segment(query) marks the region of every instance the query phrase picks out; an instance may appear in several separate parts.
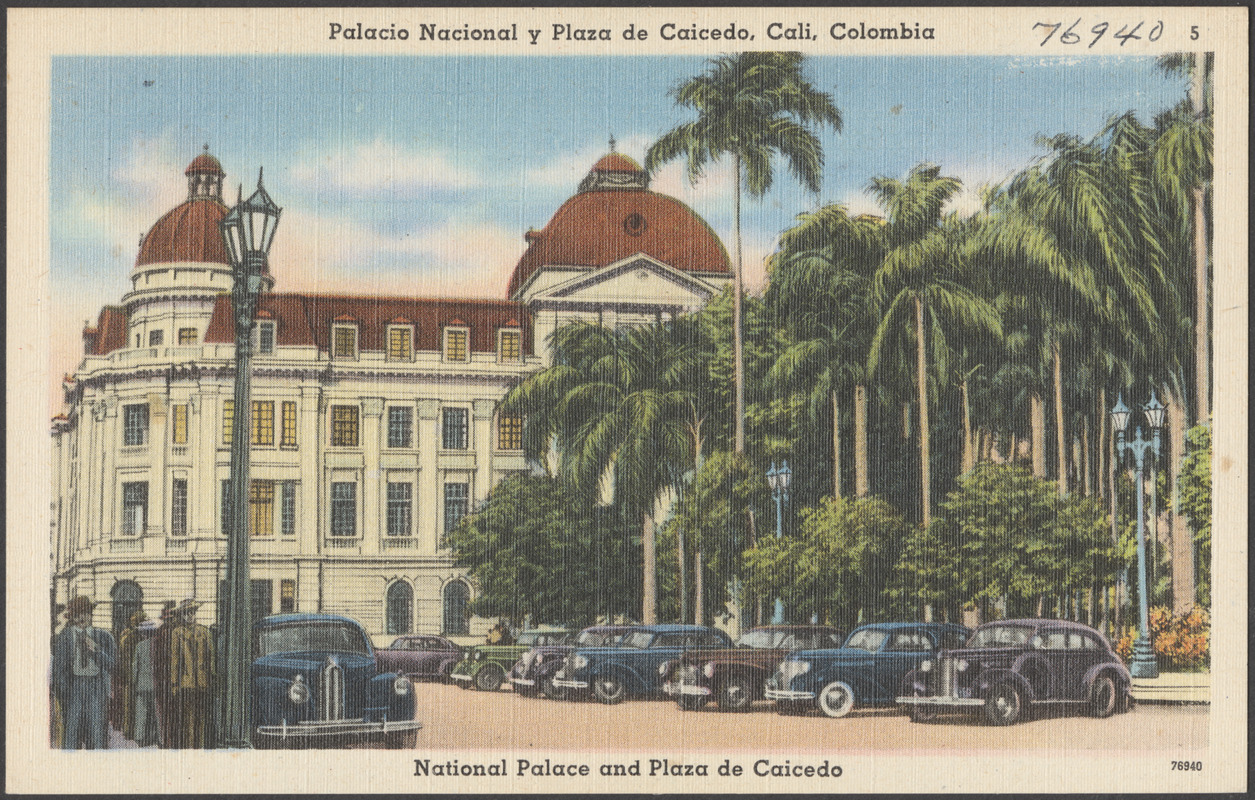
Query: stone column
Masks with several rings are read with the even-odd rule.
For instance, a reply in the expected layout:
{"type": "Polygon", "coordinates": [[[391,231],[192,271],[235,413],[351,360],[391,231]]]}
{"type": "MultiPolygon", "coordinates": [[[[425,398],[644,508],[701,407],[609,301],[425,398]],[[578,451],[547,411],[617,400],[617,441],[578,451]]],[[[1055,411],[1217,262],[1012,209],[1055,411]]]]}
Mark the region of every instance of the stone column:
{"type": "MultiPolygon", "coordinates": [[[[300,478],[297,489],[297,527],[298,553],[313,554],[320,552],[323,532],[321,521],[323,501],[323,474],[320,468],[325,432],[322,422],[326,406],[321,386],[301,387],[298,409],[297,440],[299,450],[300,478]]],[[[306,586],[306,572],[302,571],[298,577],[298,608],[305,610],[320,607],[316,592],[312,601],[308,599],[316,584],[306,586]]]]}
{"type": "MultiPolygon", "coordinates": [[[[220,490],[217,468],[219,447],[221,440],[221,411],[219,386],[215,384],[201,384],[189,399],[189,444],[193,467],[189,488],[189,536],[214,541],[220,534],[220,490]]],[[[225,548],[225,537],[222,541],[225,548]]]]}
{"type": "Polygon", "coordinates": [[[475,399],[472,404],[473,410],[472,447],[476,455],[474,485],[472,489],[471,511],[477,508],[486,498],[491,485],[491,474],[493,444],[493,419],[496,402],[490,399],[475,399]]]}
{"type": "Polygon", "coordinates": [[[151,461],[148,495],[149,505],[145,536],[151,531],[154,536],[161,536],[166,532],[169,515],[167,500],[167,473],[166,466],[168,458],[169,438],[167,404],[166,398],[160,394],[152,393],[148,397],[149,415],[149,438],[148,443],[151,461]]]}
{"type": "Polygon", "coordinates": [[[384,408],[384,399],[377,397],[362,398],[363,422],[361,436],[363,456],[362,500],[363,504],[362,525],[362,554],[376,554],[381,550],[380,537],[384,526],[381,511],[380,453],[381,447],[381,420],[384,408]]]}
{"type": "Polygon", "coordinates": [[[119,402],[115,393],[105,397],[105,417],[102,428],[103,445],[101,450],[102,462],[99,486],[100,497],[99,538],[96,545],[100,553],[107,552],[107,542],[115,536],[118,517],[118,510],[116,470],[116,456],[122,445],[121,432],[119,422],[119,402]]]}
{"type": "Polygon", "coordinates": [[[439,512],[443,499],[437,467],[437,457],[441,443],[438,422],[440,403],[433,399],[421,399],[416,402],[417,420],[415,435],[415,444],[419,451],[419,464],[417,480],[417,497],[416,530],[420,554],[433,556],[436,552],[440,533],[438,528],[439,512]]]}

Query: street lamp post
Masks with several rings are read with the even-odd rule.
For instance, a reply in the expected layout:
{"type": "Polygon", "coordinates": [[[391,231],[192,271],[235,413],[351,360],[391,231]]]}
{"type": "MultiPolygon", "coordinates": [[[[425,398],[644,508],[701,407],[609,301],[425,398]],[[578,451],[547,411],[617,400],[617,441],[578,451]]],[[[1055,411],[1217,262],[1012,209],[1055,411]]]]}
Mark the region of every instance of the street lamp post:
{"type": "Polygon", "coordinates": [[[235,347],[235,374],[229,482],[230,522],[227,545],[223,701],[223,725],[220,744],[230,748],[249,748],[251,744],[249,669],[251,658],[250,640],[252,623],[249,566],[249,477],[251,422],[251,333],[257,302],[265,281],[266,260],[281,211],[265,191],[260,170],[257,189],[247,200],[240,200],[219,223],[233,271],[232,303],[235,347]]]}
{"type": "MultiPolygon", "coordinates": [[[[773,461],[766,475],[770,487],[776,504],[776,539],[782,538],[783,518],[783,503],[788,500],[788,492],[791,481],[792,473],[786,460],[778,470],[773,461]]],[[[772,624],[782,624],[784,615],[783,603],[780,597],[775,598],[772,620],[772,624]]]]}
{"type": "Polygon", "coordinates": [[[1141,425],[1137,426],[1133,442],[1125,442],[1125,430],[1132,412],[1123,402],[1122,396],[1118,396],[1117,404],[1110,410],[1116,437],[1115,450],[1117,458],[1122,460],[1127,453],[1133,455],[1136,472],[1135,492],[1137,497],[1137,547],[1139,592],[1140,634],[1134,645],[1130,674],[1138,678],[1154,678],[1158,676],[1158,668],[1153,649],[1149,624],[1147,566],[1145,530],[1143,478],[1147,451],[1151,451],[1152,459],[1156,461],[1160,453],[1160,431],[1163,424],[1164,408],[1152,392],[1151,401],[1142,409],[1153,433],[1150,440],[1144,440],[1141,425]]]}

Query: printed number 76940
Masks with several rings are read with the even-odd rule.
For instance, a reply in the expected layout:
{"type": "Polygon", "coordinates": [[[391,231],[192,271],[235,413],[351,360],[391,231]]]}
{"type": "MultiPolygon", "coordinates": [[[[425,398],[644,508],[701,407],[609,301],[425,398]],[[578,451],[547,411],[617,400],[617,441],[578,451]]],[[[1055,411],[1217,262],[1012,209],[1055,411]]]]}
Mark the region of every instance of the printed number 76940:
{"type": "Polygon", "coordinates": [[[1171,761],[1171,769],[1174,771],[1201,771],[1203,768],[1203,761],[1171,761]]]}

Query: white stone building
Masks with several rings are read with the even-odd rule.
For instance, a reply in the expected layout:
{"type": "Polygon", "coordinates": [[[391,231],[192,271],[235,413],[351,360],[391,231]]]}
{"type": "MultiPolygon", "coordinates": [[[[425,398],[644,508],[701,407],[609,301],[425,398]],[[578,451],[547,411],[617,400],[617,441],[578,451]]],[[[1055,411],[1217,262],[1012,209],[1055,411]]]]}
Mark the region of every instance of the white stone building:
{"type": "MultiPolygon", "coordinates": [[[[468,618],[466,607],[476,588],[453,565],[441,536],[507,473],[529,469],[520,449],[522,420],[497,413],[497,405],[514,383],[545,365],[545,339],[557,326],[576,318],[616,325],[635,324],[697,309],[730,280],[726,251],[708,226],[682,202],[648,190],[647,174],[628,157],[612,152],[601,160],[543,230],[527,232],[529,247],[515,268],[506,300],[430,298],[415,284],[413,298],[275,293],[285,265],[273,265],[256,315],[252,382],[250,526],[254,614],[320,610],[354,616],[378,639],[409,630],[479,636],[488,621],[468,618]]],[[[157,221],[141,242],[128,292],[84,331],[84,360],[66,383],[66,411],[53,420],[52,602],[83,594],[97,602],[97,624],[119,628],[137,607],[155,617],[163,601],[195,596],[213,609],[225,571],[224,501],[232,435],[244,429],[232,401],[234,350],[230,308],[231,274],[217,225],[228,209],[222,199],[223,169],[205,152],[187,167],[189,198],[157,221]]]]}

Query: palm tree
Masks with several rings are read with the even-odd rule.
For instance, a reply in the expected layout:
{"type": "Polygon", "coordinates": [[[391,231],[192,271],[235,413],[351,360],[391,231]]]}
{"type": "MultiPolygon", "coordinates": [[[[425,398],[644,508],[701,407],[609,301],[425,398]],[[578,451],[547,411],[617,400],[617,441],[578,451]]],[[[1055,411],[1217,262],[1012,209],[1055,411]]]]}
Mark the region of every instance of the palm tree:
{"type": "Polygon", "coordinates": [[[873,280],[872,295],[882,313],[868,353],[868,373],[875,374],[894,339],[907,328],[903,319],[909,312],[912,316],[915,351],[915,377],[919,415],[921,499],[921,518],[924,528],[931,524],[931,480],[928,387],[928,352],[932,352],[935,360],[946,357],[945,330],[957,327],[993,336],[1001,334],[1001,323],[991,303],[968,288],[960,245],[961,227],[954,215],[942,218],[942,207],[961,187],[959,179],[940,175],[940,167],[922,163],[911,170],[905,182],[883,176],[872,179],[869,189],[886,212],[885,240],[886,254],[873,280]]]}
{"type": "Polygon", "coordinates": [[[736,252],[734,276],[735,452],[744,453],[745,386],[741,310],[743,287],[741,222],[741,185],[753,197],[762,197],[773,183],[772,160],[777,154],[785,157],[795,178],[813,192],[820,190],[824,150],[811,128],[816,125],[828,125],[840,132],[842,118],[830,95],[817,90],[802,74],[803,56],[799,53],[775,52],[745,52],[711,59],[707,71],[676,86],[669,94],[682,106],[697,111],[698,118],[670,130],[649,148],[644,165],[651,172],[676,158],[685,157],[690,181],[698,181],[707,165],[728,154],[732,159],[735,182],[735,226],[736,252]]]}
{"type": "Polygon", "coordinates": [[[867,430],[866,355],[875,319],[870,303],[871,277],[882,256],[880,231],[884,220],[864,215],[850,217],[845,206],[831,205],[798,216],[798,224],[781,234],[779,247],[769,260],[767,302],[795,339],[769,372],[768,381],[787,387],[807,389],[810,418],[818,422],[830,404],[833,423],[833,495],[841,497],[841,451],[839,394],[853,387],[855,428],[855,495],[861,497],[869,493],[867,430]]]}

